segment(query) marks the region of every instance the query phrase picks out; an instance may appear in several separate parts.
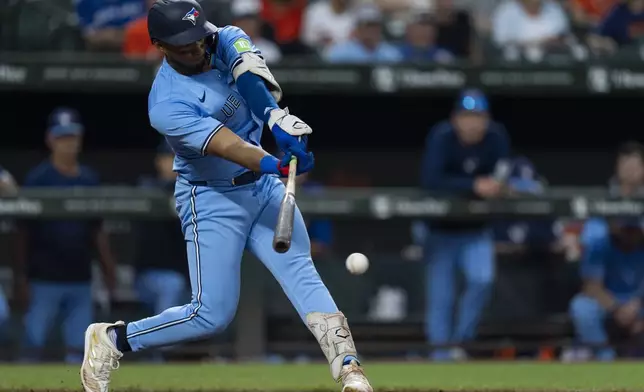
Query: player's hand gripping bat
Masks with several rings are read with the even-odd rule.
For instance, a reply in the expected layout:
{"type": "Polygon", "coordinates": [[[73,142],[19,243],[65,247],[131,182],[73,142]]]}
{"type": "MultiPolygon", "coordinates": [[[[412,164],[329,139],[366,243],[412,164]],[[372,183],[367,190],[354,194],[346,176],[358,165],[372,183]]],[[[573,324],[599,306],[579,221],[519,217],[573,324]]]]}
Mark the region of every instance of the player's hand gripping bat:
{"type": "Polygon", "coordinates": [[[286,185],[286,189],[284,197],[281,203],[276,226],[274,232],[273,247],[276,252],[281,253],[285,253],[290,249],[293,230],[295,206],[295,191],[297,167],[297,158],[293,155],[289,164],[289,170],[286,185]]]}

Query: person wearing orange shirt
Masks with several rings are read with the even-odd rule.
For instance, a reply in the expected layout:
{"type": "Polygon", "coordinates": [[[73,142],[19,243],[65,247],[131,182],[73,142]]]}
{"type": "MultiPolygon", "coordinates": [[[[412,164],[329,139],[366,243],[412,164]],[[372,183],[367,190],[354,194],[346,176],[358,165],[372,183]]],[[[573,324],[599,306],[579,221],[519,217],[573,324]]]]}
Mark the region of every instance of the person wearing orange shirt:
{"type": "Polygon", "coordinates": [[[576,24],[582,26],[596,26],[599,22],[606,14],[617,2],[617,0],[570,0],[569,4],[573,18],[576,24]]]}

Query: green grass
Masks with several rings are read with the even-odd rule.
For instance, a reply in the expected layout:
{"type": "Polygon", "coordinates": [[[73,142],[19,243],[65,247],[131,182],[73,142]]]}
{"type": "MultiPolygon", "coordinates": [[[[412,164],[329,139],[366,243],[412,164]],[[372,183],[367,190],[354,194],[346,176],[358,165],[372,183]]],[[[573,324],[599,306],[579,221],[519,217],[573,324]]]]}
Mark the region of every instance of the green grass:
{"type": "MultiPolygon", "coordinates": [[[[366,366],[366,370],[376,391],[576,391],[644,391],[644,363],[581,364],[496,363],[437,364],[375,363],[366,366]]],[[[113,376],[112,391],[243,391],[339,391],[338,386],[331,381],[328,367],[323,364],[292,365],[236,364],[139,365],[125,363],[113,376]]],[[[0,366],[0,391],[59,391],[80,390],[78,368],[59,365],[35,366],[0,366]]]]}

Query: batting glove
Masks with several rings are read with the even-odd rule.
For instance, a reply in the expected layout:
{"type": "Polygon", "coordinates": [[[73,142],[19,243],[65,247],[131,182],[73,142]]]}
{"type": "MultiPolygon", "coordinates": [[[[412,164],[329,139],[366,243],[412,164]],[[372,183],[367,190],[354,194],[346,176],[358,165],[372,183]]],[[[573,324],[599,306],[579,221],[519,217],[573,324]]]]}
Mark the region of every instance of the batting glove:
{"type": "MultiPolygon", "coordinates": [[[[265,156],[260,162],[260,171],[264,174],[276,174],[282,177],[288,177],[291,154],[286,154],[286,156],[281,160],[273,156],[265,156]]],[[[310,152],[305,154],[304,159],[297,158],[297,169],[296,174],[299,175],[311,171],[314,166],[314,154],[310,152]]]]}
{"type": "Polygon", "coordinates": [[[286,153],[291,153],[301,160],[307,160],[308,153],[306,152],[307,142],[307,135],[312,134],[312,129],[307,124],[297,117],[288,113],[288,108],[284,109],[276,109],[272,110],[268,121],[268,125],[274,136],[277,144],[280,150],[286,153]]]}

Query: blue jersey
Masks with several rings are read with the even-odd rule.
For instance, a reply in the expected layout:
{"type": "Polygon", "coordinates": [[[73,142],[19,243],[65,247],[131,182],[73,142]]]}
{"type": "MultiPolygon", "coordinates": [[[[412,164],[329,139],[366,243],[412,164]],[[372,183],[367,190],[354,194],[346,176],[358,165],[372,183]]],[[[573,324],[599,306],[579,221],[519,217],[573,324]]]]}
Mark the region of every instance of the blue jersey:
{"type": "Polygon", "coordinates": [[[644,246],[632,252],[625,252],[618,249],[612,244],[608,229],[605,223],[598,220],[592,220],[588,226],[583,229],[582,240],[585,247],[581,265],[582,278],[602,281],[606,289],[622,300],[626,300],[633,296],[642,294],[642,289],[644,281],[644,246]]]}
{"type": "Polygon", "coordinates": [[[263,121],[256,117],[237,89],[232,71],[241,61],[241,54],[250,51],[260,53],[245,33],[237,27],[228,26],[218,29],[218,36],[211,60],[212,67],[210,71],[196,75],[188,76],[178,73],[164,60],[157,74],[149,95],[148,104],[150,123],[160,133],[164,136],[175,152],[174,170],[182,177],[189,181],[225,181],[229,183],[231,179],[248,170],[237,164],[219,157],[207,155],[206,147],[214,135],[225,126],[247,142],[259,146],[263,128],[263,121]]]}
{"type": "Polygon", "coordinates": [[[127,23],[145,15],[146,8],[144,0],[75,0],[76,6],[76,12],[78,16],[80,26],[87,31],[104,29],[105,28],[123,28],[127,23]]]}

